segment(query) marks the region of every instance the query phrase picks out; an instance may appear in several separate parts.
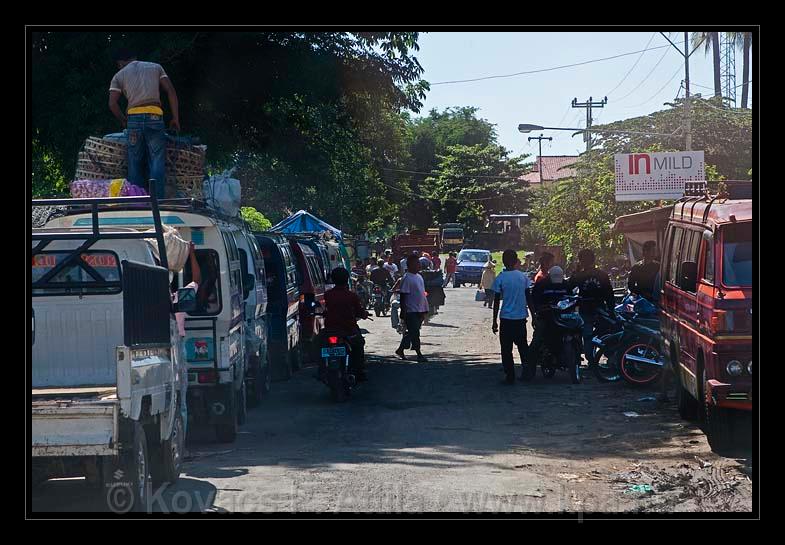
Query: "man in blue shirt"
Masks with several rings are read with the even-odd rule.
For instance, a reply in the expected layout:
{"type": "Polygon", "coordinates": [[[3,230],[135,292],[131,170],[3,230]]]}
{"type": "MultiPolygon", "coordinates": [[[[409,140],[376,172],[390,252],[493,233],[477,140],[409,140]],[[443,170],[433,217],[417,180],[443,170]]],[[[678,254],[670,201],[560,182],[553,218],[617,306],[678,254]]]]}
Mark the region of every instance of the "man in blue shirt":
{"type": "Polygon", "coordinates": [[[527,294],[530,283],[528,276],[515,268],[518,258],[514,250],[508,249],[503,252],[502,258],[505,268],[497,277],[492,288],[495,293],[493,311],[493,322],[492,329],[495,335],[499,331],[502,364],[506,375],[505,384],[514,384],[515,378],[513,352],[513,344],[517,346],[522,366],[527,364],[527,355],[528,349],[526,327],[527,313],[527,294]],[[499,312],[500,300],[504,301],[499,312]],[[496,318],[500,318],[500,325],[496,318]]]}

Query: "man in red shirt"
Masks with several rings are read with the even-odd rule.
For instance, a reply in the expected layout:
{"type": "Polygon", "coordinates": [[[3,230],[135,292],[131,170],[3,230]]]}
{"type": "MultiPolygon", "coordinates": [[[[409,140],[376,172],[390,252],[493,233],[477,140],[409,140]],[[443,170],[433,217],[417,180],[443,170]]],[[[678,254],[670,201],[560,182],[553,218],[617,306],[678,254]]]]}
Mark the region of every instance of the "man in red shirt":
{"type": "Polygon", "coordinates": [[[451,278],[453,282],[453,287],[455,287],[455,273],[457,269],[457,261],[456,256],[454,252],[450,252],[448,258],[445,263],[445,273],[446,278],[443,287],[446,287],[451,278]]]}
{"type": "Polygon", "coordinates": [[[325,328],[321,334],[325,335],[329,332],[336,333],[347,338],[351,346],[350,361],[350,366],[358,382],[367,380],[365,372],[364,347],[365,342],[356,319],[365,319],[370,316],[364,308],[357,294],[349,290],[348,284],[349,278],[349,273],[344,267],[338,267],[331,272],[331,277],[336,286],[325,293],[325,328]]]}

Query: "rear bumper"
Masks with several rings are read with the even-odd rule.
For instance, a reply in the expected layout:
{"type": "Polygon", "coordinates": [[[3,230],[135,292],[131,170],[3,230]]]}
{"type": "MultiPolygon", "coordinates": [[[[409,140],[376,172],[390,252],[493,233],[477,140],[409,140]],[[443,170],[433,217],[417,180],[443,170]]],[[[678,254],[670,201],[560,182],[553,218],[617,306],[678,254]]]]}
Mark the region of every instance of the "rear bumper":
{"type": "Polygon", "coordinates": [[[722,382],[715,379],[712,379],[707,381],[706,390],[707,399],[716,406],[724,408],[748,411],[752,411],[752,386],[736,385],[722,382]]]}
{"type": "Polygon", "coordinates": [[[119,403],[111,403],[89,403],[64,406],[47,403],[33,403],[31,414],[31,452],[33,457],[111,456],[119,453],[118,439],[119,435],[118,425],[119,403]]]}

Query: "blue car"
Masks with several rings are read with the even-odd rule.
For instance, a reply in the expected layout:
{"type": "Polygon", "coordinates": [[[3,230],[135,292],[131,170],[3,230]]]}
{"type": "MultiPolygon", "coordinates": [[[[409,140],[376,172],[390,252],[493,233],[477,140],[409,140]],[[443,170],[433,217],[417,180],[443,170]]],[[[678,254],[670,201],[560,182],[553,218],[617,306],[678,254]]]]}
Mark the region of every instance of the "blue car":
{"type": "Polygon", "coordinates": [[[463,249],[458,254],[457,258],[458,262],[455,277],[455,285],[458,287],[463,284],[475,284],[479,285],[485,264],[491,259],[491,254],[489,250],[475,249],[463,249]]]}

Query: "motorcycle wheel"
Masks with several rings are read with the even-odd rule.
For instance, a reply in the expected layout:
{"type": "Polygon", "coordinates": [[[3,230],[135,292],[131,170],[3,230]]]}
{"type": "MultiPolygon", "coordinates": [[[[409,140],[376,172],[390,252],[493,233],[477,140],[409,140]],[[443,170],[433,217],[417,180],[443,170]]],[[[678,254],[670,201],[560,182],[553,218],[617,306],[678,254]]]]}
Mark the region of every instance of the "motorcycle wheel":
{"type": "Polygon", "coordinates": [[[654,342],[650,339],[644,340],[636,339],[625,349],[620,358],[619,365],[620,372],[625,380],[629,383],[636,386],[645,386],[656,382],[660,377],[662,371],[661,367],[628,360],[627,355],[633,355],[654,360],[659,360],[660,356],[654,342]]]}
{"type": "Polygon", "coordinates": [[[347,394],[342,375],[338,370],[332,369],[328,371],[327,382],[331,393],[331,397],[334,402],[342,402],[346,400],[347,394]]]}
{"type": "Polygon", "coordinates": [[[593,357],[594,365],[590,366],[595,377],[601,382],[616,382],[623,379],[619,370],[618,363],[614,358],[607,356],[601,348],[594,346],[593,349],[593,357]]]}
{"type": "Polygon", "coordinates": [[[378,307],[374,309],[376,317],[380,317],[381,315],[381,311],[378,307]]]}
{"type": "Polygon", "coordinates": [[[572,384],[579,384],[581,381],[581,376],[580,365],[577,359],[577,355],[573,346],[568,344],[563,351],[563,362],[566,363],[566,367],[572,384]]]}

